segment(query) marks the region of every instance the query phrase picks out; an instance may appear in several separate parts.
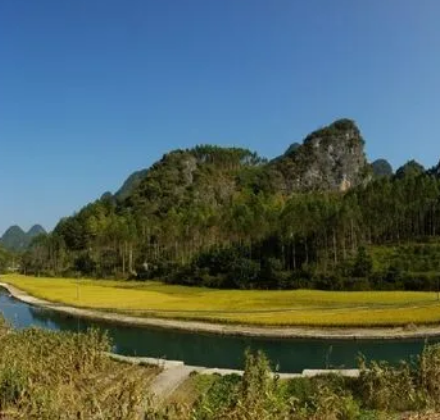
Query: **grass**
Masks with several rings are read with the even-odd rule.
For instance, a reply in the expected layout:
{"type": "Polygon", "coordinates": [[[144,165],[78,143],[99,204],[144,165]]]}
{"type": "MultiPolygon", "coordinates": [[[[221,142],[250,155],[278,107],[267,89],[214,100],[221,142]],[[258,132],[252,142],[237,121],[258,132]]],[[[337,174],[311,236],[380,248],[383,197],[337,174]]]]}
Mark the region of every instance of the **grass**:
{"type": "Polygon", "coordinates": [[[36,297],[73,306],[155,317],[267,326],[299,326],[354,327],[402,326],[410,324],[427,324],[440,323],[440,305],[436,293],[426,292],[383,292],[329,292],[309,290],[281,291],[261,291],[221,290],[168,285],[157,282],[132,282],[97,280],[84,280],[28,277],[19,275],[5,275],[2,280],[21,289],[36,297]]]}
{"type": "Polygon", "coordinates": [[[221,378],[217,375],[212,375],[196,374],[198,373],[190,375],[167,399],[166,402],[168,404],[181,404],[189,406],[193,406],[200,397],[201,395],[205,395],[213,385],[217,381],[221,378]]]}

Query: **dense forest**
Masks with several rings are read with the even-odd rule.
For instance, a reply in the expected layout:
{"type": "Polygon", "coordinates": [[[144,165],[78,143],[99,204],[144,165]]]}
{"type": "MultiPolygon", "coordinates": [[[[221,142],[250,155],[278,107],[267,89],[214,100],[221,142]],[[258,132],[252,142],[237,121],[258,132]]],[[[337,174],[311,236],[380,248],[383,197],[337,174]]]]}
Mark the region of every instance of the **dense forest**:
{"type": "Polygon", "coordinates": [[[0,273],[8,270],[13,262],[13,256],[10,252],[5,249],[0,245],[0,273]]]}
{"type": "Polygon", "coordinates": [[[339,120],[306,136],[302,144],[293,144],[282,156],[269,161],[245,149],[199,146],[189,150],[177,150],[166,155],[149,169],[135,173],[116,194],[107,193],[72,216],[61,220],[51,234],[37,236],[22,258],[22,269],[26,274],[107,277],[133,279],[159,279],[167,282],[225,288],[314,288],[338,290],[391,289],[432,290],[438,288],[440,257],[440,166],[427,171],[413,160],[394,172],[384,159],[369,165],[364,153],[364,141],[356,124],[350,120],[339,120]]]}

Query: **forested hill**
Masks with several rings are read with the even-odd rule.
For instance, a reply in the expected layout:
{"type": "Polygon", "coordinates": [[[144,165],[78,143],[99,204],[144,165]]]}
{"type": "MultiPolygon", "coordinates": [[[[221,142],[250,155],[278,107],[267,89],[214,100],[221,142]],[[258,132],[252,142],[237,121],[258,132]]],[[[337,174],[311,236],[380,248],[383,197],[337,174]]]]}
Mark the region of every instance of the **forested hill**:
{"type": "Polygon", "coordinates": [[[0,239],[0,243],[5,248],[11,251],[24,251],[30,244],[33,239],[38,235],[46,233],[45,229],[40,225],[35,225],[26,233],[20,226],[14,225],[7,229],[0,239]]]}
{"type": "MultiPolygon", "coordinates": [[[[347,119],[336,121],[329,126],[318,130],[307,136],[302,144],[295,143],[288,147],[286,153],[270,162],[247,150],[235,148],[222,148],[214,146],[198,146],[190,150],[170,152],[151,168],[133,173],[114,196],[119,201],[123,201],[133,196],[143,194],[148,196],[149,192],[144,190],[148,188],[154,178],[156,187],[160,190],[164,188],[179,193],[185,186],[200,187],[201,183],[192,184],[201,174],[204,179],[204,186],[214,187],[216,172],[224,174],[228,172],[231,176],[229,188],[219,184],[220,195],[245,187],[252,187],[256,190],[273,193],[279,192],[287,194],[294,192],[317,190],[338,190],[357,185],[367,179],[371,168],[367,163],[364,151],[364,141],[355,123],[347,119]],[[207,180],[208,173],[213,175],[212,179],[207,180]],[[208,172],[204,168],[209,168],[208,172]]],[[[210,193],[207,198],[212,198],[210,193]]]]}
{"type": "Polygon", "coordinates": [[[388,259],[386,264],[377,262],[372,254],[378,246],[425,240],[435,241],[440,231],[440,213],[438,167],[428,171],[412,160],[393,175],[391,166],[384,159],[369,165],[364,153],[364,140],[354,121],[345,119],[313,132],[300,144],[290,145],[284,155],[269,161],[246,149],[199,146],[189,150],[178,150],[167,154],[150,168],[134,174],[115,195],[108,193],[73,216],[62,219],[51,234],[37,238],[23,260],[22,268],[29,273],[116,277],[159,278],[165,281],[221,287],[262,288],[300,287],[345,288],[377,286],[378,279],[396,279],[396,271],[388,259]],[[352,285],[352,278],[359,278],[363,281],[352,285]]]}

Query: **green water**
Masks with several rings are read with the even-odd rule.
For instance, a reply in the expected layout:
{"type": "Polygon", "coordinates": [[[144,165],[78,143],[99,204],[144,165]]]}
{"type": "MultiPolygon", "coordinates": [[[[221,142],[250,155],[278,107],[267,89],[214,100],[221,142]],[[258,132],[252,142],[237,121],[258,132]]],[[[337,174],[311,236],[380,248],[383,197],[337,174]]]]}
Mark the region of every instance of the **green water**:
{"type": "Polygon", "coordinates": [[[386,360],[394,363],[420,353],[425,343],[425,340],[406,340],[402,341],[386,340],[378,341],[291,339],[269,339],[226,336],[180,332],[169,330],[134,327],[98,321],[91,321],[61,314],[57,312],[31,306],[12,298],[4,289],[0,289],[0,310],[8,321],[17,329],[32,326],[64,331],[82,331],[92,326],[107,330],[114,344],[114,351],[121,354],[165,358],[169,360],[181,360],[190,365],[237,369],[243,367],[243,354],[247,348],[263,350],[275,366],[282,372],[300,372],[305,369],[340,368],[352,368],[357,366],[357,357],[362,354],[369,359],[386,360]]]}

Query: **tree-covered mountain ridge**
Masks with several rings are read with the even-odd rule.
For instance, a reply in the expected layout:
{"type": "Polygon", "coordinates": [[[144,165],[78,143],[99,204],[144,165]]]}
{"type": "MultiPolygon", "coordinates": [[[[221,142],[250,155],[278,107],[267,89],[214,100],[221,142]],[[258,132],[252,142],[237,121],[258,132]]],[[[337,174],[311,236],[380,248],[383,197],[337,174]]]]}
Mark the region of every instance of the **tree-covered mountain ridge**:
{"type": "Polygon", "coordinates": [[[114,196],[120,202],[146,188],[149,180],[156,178],[158,185],[168,181],[168,175],[174,177],[173,183],[177,189],[190,187],[204,169],[210,167],[210,172],[229,173],[234,176],[234,188],[240,188],[246,181],[251,182],[256,189],[267,192],[280,192],[288,194],[295,192],[314,190],[344,190],[351,186],[355,186],[366,179],[372,168],[367,163],[364,151],[364,141],[356,124],[352,120],[342,119],[312,133],[305,138],[302,144],[293,143],[284,154],[270,161],[248,150],[239,148],[226,148],[208,145],[197,146],[193,149],[173,151],[167,154],[150,168],[133,173],[114,196]],[[174,167],[174,175],[168,172],[169,167],[174,167]]]}
{"type": "Polygon", "coordinates": [[[62,219],[50,235],[38,238],[23,260],[23,269],[30,273],[124,278],[129,277],[159,279],[166,281],[209,286],[250,288],[315,287],[323,288],[352,287],[350,278],[361,278],[370,285],[370,274],[392,279],[395,268],[371,261],[370,247],[394,244],[426,238],[435,239],[440,231],[438,167],[427,171],[416,162],[410,161],[393,175],[391,166],[383,160],[369,164],[364,151],[365,142],[358,127],[352,120],[342,119],[313,132],[300,144],[292,144],[283,155],[269,161],[246,149],[202,145],[189,149],[170,152],[148,169],[134,173],[116,194],[107,193],[72,216],[62,219]],[[379,274],[374,271],[377,264],[381,268],[379,274]]]}

